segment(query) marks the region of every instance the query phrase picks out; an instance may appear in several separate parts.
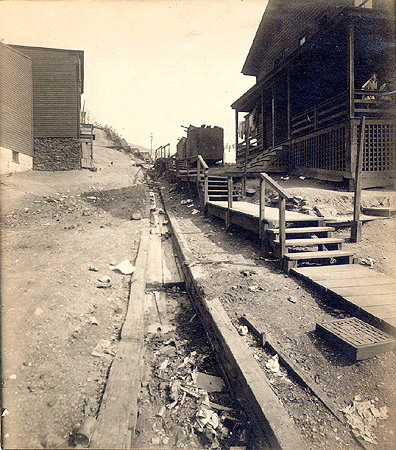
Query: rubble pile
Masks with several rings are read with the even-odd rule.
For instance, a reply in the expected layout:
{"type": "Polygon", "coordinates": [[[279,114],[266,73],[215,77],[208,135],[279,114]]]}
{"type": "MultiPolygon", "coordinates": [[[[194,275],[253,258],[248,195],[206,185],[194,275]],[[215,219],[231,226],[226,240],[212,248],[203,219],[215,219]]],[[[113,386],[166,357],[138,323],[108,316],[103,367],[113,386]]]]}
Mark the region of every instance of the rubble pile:
{"type": "Polygon", "coordinates": [[[143,379],[139,402],[139,412],[135,445],[151,447],[159,446],[189,448],[236,448],[251,449],[255,438],[245,414],[226,389],[224,381],[217,373],[217,367],[213,353],[206,338],[205,333],[193,312],[189,311],[178,317],[179,326],[151,326],[145,338],[147,371],[143,379]]]}

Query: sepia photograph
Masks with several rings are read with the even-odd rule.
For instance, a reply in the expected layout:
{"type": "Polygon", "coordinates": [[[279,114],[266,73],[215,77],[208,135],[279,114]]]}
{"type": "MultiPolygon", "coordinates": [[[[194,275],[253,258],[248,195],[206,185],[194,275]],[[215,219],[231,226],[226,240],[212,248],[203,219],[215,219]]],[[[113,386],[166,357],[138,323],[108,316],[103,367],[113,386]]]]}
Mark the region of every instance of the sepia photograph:
{"type": "Polygon", "coordinates": [[[0,299],[1,449],[16,449],[357,450],[395,450],[396,437],[396,0],[1,0],[0,7],[0,299]]]}

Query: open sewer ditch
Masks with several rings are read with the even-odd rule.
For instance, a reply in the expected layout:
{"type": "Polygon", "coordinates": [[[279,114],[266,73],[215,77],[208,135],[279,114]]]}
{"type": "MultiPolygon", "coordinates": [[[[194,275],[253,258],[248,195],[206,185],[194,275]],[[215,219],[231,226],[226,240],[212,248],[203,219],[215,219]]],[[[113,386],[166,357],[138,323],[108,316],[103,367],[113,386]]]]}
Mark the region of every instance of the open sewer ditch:
{"type": "Polygon", "coordinates": [[[147,325],[144,342],[145,346],[145,364],[138,404],[138,415],[135,436],[131,445],[136,448],[209,448],[228,449],[235,447],[247,449],[260,448],[246,415],[224,385],[216,359],[203,327],[193,309],[187,293],[183,288],[175,286],[164,291],[146,293],[147,304],[145,321],[147,325]]]}

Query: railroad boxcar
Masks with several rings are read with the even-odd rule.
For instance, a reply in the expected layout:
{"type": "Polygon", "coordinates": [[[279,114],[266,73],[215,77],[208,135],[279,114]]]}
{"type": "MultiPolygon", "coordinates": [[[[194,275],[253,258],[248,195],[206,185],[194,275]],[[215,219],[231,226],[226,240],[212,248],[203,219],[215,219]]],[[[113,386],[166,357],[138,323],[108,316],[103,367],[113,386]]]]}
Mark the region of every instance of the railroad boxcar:
{"type": "MultiPolygon", "coordinates": [[[[200,154],[209,166],[210,165],[223,160],[224,154],[224,131],[222,127],[203,125],[201,127],[197,127],[190,125],[187,130],[187,136],[185,144],[185,158],[192,159],[200,154]]],[[[182,152],[182,143],[180,146],[180,151],[182,152]]],[[[180,159],[179,152],[179,146],[178,149],[178,156],[180,159]]]]}

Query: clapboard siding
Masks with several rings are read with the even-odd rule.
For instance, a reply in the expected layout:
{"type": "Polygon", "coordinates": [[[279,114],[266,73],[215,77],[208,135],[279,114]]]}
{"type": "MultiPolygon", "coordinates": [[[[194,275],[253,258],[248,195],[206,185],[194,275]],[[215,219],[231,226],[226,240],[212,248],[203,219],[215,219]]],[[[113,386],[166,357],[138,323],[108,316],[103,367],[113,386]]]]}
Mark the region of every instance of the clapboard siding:
{"type": "MultiPolygon", "coordinates": [[[[246,75],[255,75],[258,81],[264,79],[274,68],[275,61],[279,58],[284,58],[290,55],[300,47],[300,38],[305,37],[306,41],[319,31],[321,20],[328,21],[338,15],[343,8],[355,6],[354,0],[312,0],[269,0],[269,2],[255,37],[242,71],[246,75]]],[[[392,11],[394,16],[394,0],[372,0],[373,9],[392,11]]]]}
{"type": "Polygon", "coordinates": [[[83,51],[14,46],[17,49],[32,58],[33,66],[33,113],[34,137],[39,138],[53,137],[72,138],[79,138],[81,95],[83,91],[83,51]]]}
{"type": "Polygon", "coordinates": [[[30,58],[24,55],[7,45],[0,43],[0,147],[33,157],[33,93],[32,70],[32,62],[30,58]]]}

